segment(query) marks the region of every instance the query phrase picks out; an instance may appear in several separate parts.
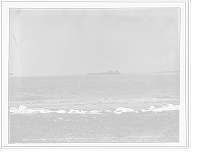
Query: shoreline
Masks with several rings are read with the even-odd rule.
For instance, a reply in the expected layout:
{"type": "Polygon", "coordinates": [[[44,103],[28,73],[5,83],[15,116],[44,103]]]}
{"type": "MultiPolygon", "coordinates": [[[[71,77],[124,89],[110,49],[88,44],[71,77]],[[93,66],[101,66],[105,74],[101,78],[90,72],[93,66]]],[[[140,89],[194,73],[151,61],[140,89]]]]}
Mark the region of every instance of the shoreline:
{"type": "Polygon", "coordinates": [[[111,143],[156,143],[175,143],[179,141],[179,110],[172,110],[174,111],[152,112],[142,112],[138,113],[132,112],[128,112],[120,114],[71,114],[61,113],[27,114],[14,114],[10,115],[10,143],[77,143],[83,143],[81,142],[88,143],[111,143]]]}

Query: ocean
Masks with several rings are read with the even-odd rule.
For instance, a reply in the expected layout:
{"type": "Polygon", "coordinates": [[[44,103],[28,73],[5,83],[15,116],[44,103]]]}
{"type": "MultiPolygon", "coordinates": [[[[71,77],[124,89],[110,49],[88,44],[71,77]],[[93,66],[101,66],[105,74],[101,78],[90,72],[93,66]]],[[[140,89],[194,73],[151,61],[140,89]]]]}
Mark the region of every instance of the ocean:
{"type": "Polygon", "coordinates": [[[151,105],[155,105],[172,103],[179,104],[179,74],[166,74],[143,74],[129,75],[95,76],[72,76],[38,77],[9,77],[9,107],[16,107],[20,105],[24,105],[28,107],[67,108],[86,108],[84,109],[94,108],[99,109],[112,107],[127,106],[135,108],[142,107],[148,107],[151,105]]]}

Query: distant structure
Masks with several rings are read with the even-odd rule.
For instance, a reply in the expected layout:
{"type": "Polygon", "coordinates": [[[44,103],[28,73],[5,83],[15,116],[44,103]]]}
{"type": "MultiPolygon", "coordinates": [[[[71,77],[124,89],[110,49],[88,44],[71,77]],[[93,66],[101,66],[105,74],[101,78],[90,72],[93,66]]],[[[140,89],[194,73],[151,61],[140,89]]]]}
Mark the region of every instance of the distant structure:
{"type": "Polygon", "coordinates": [[[122,74],[118,71],[113,71],[112,70],[105,72],[91,73],[87,73],[88,76],[97,75],[120,75],[122,74]]]}

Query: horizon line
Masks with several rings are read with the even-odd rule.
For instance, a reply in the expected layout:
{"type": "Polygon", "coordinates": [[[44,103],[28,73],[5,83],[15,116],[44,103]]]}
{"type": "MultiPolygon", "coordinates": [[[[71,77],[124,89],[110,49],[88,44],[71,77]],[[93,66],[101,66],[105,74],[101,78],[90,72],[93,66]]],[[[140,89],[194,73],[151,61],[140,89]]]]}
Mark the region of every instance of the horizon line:
{"type": "MultiPolygon", "coordinates": [[[[64,75],[21,75],[23,76],[19,75],[12,75],[14,74],[10,75],[8,73],[8,77],[59,77],[63,76],[61,77],[68,76],[87,76],[87,73],[83,74],[75,74],[71,75],[73,74],[66,75],[62,74],[64,75]]],[[[142,74],[157,74],[172,73],[180,73],[180,71],[162,71],[164,72],[160,71],[162,72],[140,72],[132,73],[134,72],[130,73],[121,73],[121,75],[127,75],[142,74]]],[[[112,76],[120,76],[118,75],[109,75],[112,76]]],[[[98,76],[105,76],[103,75],[95,75],[98,76]]],[[[92,72],[87,72],[90,73],[92,72]]]]}

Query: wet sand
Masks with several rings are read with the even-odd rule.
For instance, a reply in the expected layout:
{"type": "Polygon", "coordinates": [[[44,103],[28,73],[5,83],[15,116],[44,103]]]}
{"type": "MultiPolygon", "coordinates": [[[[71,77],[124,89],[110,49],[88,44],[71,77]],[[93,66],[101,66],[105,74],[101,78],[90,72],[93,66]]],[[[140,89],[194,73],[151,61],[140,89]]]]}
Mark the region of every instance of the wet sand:
{"type": "Polygon", "coordinates": [[[91,143],[95,142],[102,143],[166,143],[175,143],[179,142],[179,113],[178,109],[173,111],[153,112],[127,113],[117,114],[106,113],[102,114],[72,114],[64,113],[60,114],[56,113],[32,114],[10,114],[10,143],[69,143],[86,142],[91,143]]]}

